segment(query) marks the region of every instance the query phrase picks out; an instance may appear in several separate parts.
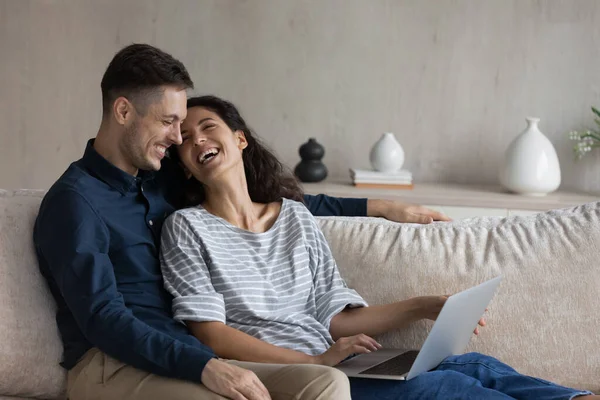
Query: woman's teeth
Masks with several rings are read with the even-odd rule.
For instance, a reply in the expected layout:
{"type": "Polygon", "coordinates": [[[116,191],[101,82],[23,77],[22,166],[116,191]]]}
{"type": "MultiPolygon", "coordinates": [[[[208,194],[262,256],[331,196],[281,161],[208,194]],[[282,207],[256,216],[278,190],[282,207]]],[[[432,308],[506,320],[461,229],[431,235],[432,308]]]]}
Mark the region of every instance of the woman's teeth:
{"type": "Polygon", "coordinates": [[[216,156],[219,152],[219,150],[215,148],[214,148],[207,150],[199,155],[198,159],[201,164],[204,164],[216,156]]]}

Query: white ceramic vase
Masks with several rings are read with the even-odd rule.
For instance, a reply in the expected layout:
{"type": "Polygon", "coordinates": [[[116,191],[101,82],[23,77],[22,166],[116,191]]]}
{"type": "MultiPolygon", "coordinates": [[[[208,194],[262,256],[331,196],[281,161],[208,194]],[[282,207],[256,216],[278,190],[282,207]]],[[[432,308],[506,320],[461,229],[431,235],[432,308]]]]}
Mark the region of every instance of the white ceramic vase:
{"type": "Polygon", "coordinates": [[[511,142],[505,153],[499,176],[501,184],[510,191],[529,196],[543,196],[556,190],[561,182],[561,174],[559,162],[555,149],[550,141],[538,128],[539,118],[527,118],[527,128],[511,142]]]}
{"type": "Polygon", "coordinates": [[[393,133],[384,133],[378,141],[373,146],[370,152],[370,161],[373,168],[378,171],[387,173],[395,172],[401,169],[403,165],[405,156],[403,149],[396,139],[393,133]]]}

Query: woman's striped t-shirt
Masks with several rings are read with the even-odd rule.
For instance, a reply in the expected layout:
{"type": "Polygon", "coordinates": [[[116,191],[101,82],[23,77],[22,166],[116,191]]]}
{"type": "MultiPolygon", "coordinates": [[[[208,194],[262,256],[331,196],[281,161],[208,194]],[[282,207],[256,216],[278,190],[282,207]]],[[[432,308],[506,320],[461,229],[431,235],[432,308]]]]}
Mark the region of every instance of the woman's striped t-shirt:
{"type": "Polygon", "coordinates": [[[284,198],[280,213],[273,226],[265,233],[253,233],[234,226],[223,219],[213,215],[200,206],[177,211],[166,220],[162,231],[161,262],[166,289],[174,296],[173,305],[174,318],[180,321],[218,321],[274,345],[315,355],[323,353],[334,343],[328,329],[331,319],[346,307],[367,306],[366,302],[353,290],[348,288],[341,277],[328,245],[314,218],[303,204],[284,198]]]}

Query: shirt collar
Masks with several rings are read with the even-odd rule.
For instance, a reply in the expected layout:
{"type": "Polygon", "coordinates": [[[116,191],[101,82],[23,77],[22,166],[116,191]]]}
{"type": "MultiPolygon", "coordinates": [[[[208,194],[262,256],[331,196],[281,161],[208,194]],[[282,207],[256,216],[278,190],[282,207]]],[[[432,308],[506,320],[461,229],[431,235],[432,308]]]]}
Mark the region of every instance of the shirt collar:
{"type": "Polygon", "coordinates": [[[154,177],[154,173],[150,171],[146,171],[140,170],[137,177],[129,174],[115,166],[98,153],[93,146],[94,139],[90,139],[87,144],[82,160],[85,166],[91,171],[100,179],[121,193],[124,194],[130,191],[137,191],[137,187],[138,183],[148,181],[154,177]]]}

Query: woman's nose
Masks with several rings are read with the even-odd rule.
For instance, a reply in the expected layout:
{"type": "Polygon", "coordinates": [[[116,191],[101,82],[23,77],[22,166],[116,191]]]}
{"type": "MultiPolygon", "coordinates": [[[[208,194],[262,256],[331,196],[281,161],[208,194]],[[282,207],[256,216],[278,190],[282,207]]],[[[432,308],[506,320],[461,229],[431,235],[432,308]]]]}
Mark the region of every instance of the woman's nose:
{"type": "Polygon", "coordinates": [[[207,140],[205,138],[198,135],[194,139],[194,148],[207,140]]]}

